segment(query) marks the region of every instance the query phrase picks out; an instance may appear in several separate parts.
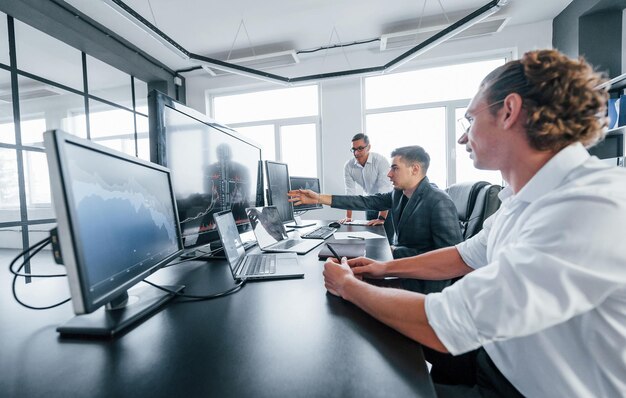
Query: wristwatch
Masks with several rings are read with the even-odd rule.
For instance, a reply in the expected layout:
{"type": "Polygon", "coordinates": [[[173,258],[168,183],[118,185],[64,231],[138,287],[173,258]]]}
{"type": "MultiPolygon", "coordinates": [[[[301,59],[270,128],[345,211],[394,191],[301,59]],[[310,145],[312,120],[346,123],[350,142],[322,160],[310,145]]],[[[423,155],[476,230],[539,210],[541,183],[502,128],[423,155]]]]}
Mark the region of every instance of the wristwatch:
{"type": "Polygon", "coordinates": [[[386,217],[385,217],[381,215],[379,215],[377,219],[382,221],[386,221],[386,217]]]}

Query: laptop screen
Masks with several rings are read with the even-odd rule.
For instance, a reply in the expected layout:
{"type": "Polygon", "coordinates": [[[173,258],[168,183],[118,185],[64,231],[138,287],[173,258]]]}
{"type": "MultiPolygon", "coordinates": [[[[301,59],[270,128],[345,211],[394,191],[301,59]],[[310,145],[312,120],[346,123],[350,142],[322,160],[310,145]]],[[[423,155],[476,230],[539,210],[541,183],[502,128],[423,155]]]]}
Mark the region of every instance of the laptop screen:
{"type": "Polygon", "coordinates": [[[277,208],[274,206],[265,207],[247,208],[246,211],[254,233],[258,243],[261,248],[269,246],[279,241],[288,239],[288,236],[286,232],[277,208]]]}
{"type": "Polygon", "coordinates": [[[234,268],[240,260],[245,256],[245,252],[233,215],[230,211],[224,212],[214,214],[214,218],[222,243],[227,259],[231,266],[231,271],[235,272],[234,268]]]}

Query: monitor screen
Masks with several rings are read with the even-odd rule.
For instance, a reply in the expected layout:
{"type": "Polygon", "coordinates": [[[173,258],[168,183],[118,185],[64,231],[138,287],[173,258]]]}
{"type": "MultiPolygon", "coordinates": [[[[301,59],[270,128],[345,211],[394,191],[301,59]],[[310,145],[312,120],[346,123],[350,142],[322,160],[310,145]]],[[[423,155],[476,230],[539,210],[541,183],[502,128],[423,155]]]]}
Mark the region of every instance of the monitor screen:
{"type": "Polygon", "coordinates": [[[45,134],[46,151],[49,164],[51,187],[57,216],[59,240],[63,261],[66,266],[74,308],[77,314],[89,313],[119,296],[125,294],[126,290],[178,255],[183,249],[169,170],[162,167],[115,151],[59,131],[50,131],[45,134]]]}
{"type": "MultiPolygon", "coordinates": [[[[311,190],[317,193],[321,193],[320,182],[318,178],[314,177],[290,177],[290,185],[292,190],[301,189],[306,189],[311,190]]],[[[293,207],[294,211],[305,211],[315,209],[321,209],[323,206],[320,204],[302,204],[304,205],[295,206],[293,207]]]]}
{"type": "Polygon", "coordinates": [[[259,147],[242,137],[234,131],[209,119],[204,115],[180,104],[157,92],[151,92],[150,97],[151,112],[150,116],[151,160],[171,169],[182,232],[185,247],[194,247],[220,240],[212,214],[227,210],[232,211],[240,233],[249,230],[249,222],[244,211],[247,207],[263,205],[262,184],[261,151],[259,147]]]}
{"type": "Polygon", "coordinates": [[[622,128],[618,131],[614,131],[607,134],[604,139],[588,149],[590,154],[596,156],[600,159],[610,159],[619,158],[624,156],[624,129],[622,128]]]}
{"type": "Polygon", "coordinates": [[[270,161],[266,161],[266,170],[268,190],[268,204],[277,207],[280,219],[283,223],[294,221],[293,208],[292,204],[288,200],[288,192],[290,189],[290,182],[287,164],[270,161]]]}

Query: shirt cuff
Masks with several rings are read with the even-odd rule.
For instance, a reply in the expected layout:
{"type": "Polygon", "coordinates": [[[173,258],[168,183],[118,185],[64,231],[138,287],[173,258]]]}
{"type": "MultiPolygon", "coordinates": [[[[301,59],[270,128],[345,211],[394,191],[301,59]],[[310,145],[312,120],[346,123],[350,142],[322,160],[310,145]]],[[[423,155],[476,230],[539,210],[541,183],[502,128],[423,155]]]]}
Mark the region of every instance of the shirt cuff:
{"type": "Polygon", "coordinates": [[[462,284],[460,280],[454,285],[450,286],[440,293],[433,293],[426,295],[425,304],[426,315],[429,323],[442,343],[452,355],[459,355],[470,351],[480,347],[482,343],[479,338],[477,330],[466,306],[466,301],[463,295],[462,290],[457,287],[462,284]]]}

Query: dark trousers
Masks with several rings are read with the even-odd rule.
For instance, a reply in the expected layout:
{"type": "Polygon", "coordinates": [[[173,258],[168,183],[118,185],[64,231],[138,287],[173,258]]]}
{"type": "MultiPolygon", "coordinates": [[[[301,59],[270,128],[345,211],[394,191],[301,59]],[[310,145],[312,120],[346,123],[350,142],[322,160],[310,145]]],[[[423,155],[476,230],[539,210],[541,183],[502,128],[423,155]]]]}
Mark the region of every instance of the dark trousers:
{"type": "MultiPolygon", "coordinates": [[[[388,212],[388,216],[385,221],[384,226],[388,240],[390,244],[393,244],[394,230],[392,221],[389,213],[388,212]]],[[[366,211],[366,219],[369,220],[373,220],[378,218],[379,211],[375,211],[370,210],[366,211]]]]}
{"type": "Polygon", "coordinates": [[[445,354],[423,347],[426,360],[432,364],[431,375],[438,397],[524,397],[521,393],[515,388],[497,368],[483,348],[456,356],[445,354]]]}

